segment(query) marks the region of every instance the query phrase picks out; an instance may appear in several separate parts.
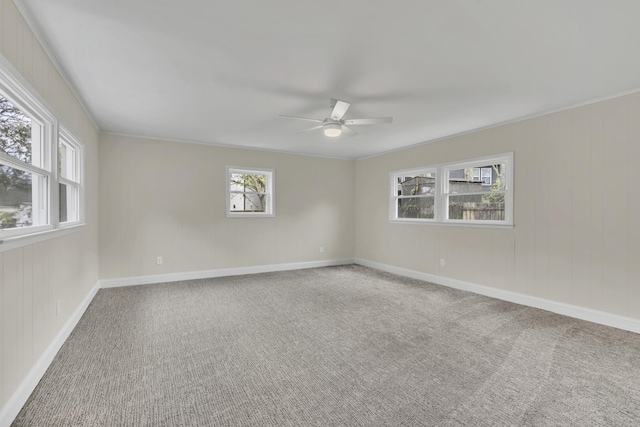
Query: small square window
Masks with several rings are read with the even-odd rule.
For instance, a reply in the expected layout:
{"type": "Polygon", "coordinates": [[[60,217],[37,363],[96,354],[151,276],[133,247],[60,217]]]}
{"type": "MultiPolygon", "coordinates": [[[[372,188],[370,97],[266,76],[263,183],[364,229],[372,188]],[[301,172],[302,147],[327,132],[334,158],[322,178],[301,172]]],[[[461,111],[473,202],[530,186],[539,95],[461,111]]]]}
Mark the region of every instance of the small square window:
{"type": "Polygon", "coordinates": [[[255,169],[232,167],[227,167],[227,217],[270,217],[275,216],[274,209],[274,179],[275,171],[271,169],[255,169]]]}

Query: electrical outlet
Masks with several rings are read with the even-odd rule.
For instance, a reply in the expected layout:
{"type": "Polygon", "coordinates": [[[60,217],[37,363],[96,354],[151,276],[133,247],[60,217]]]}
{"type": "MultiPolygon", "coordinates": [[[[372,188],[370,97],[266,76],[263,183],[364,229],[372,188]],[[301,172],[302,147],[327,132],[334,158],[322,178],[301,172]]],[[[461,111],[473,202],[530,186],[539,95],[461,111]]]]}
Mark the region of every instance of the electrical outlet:
{"type": "Polygon", "coordinates": [[[162,256],[158,256],[156,259],[156,264],[159,265],[163,264],[163,261],[162,256]]]}
{"type": "Polygon", "coordinates": [[[319,251],[320,253],[324,253],[324,247],[321,246],[319,249],[319,251]]]}
{"type": "Polygon", "coordinates": [[[440,267],[445,267],[445,259],[440,259],[440,267]]]}

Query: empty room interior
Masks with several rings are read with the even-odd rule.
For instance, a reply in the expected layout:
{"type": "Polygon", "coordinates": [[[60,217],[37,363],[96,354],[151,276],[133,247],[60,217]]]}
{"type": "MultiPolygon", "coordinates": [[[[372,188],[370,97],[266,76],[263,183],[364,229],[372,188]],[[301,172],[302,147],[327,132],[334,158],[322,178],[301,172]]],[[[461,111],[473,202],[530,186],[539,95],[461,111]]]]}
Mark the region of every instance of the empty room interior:
{"type": "Polygon", "coordinates": [[[212,425],[279,426],[640,425],[640,223],[640,201],[633,162],[640,161],[640,2],[465,0],[441,2],[174,1],[0,0],[0,426],[161,426],[212,425]]]}

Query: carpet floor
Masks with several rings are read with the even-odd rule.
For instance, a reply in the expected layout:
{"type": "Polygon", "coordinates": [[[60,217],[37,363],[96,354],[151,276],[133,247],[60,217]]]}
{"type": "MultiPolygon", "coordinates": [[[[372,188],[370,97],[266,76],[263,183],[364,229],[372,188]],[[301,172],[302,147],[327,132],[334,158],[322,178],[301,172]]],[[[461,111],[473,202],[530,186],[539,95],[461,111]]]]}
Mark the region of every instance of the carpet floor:
{"type": "Polygon", "coordinates": [[[16,419],[12,426],[558,426],[640,426],[640,335],[355,265],[322,268],[100,290],[16,419]]]}

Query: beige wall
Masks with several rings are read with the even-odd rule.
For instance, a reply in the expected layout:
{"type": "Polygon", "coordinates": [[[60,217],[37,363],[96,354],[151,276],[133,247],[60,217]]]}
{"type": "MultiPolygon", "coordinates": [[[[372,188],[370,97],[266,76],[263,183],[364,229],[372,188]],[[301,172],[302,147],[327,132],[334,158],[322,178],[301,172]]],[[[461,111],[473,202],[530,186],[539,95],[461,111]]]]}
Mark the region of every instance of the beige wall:
{"type": "Polygon", "coordinates": [[[76,100],[50,61],[11,0],[0,0],[0,52],[49,105],[53,112],[85,145],[86,163],[87,225],[81,230],[62,237],[0,253],[0,409],[4,406],[34,364],[98,280],[97,213],[97,132],[76,100]],[[62,301],[62,314],[56,315],[55,306],[58,299],[62,301]]]}
{"type": "Polygon", "coordinates": [[[329,159],[136,138],[105,134],[100,136],[100,275],[102,279],[119,278],[218,269],[352,258],[354,251],[354,205],[353,192],[355,168],[353,161],[329,159]],[[225,169],[226,165],[275,169],[276,218],[226,218],[226,184],[225,169]],[[156,265],[156,256],[163,256],[163,265],[156,265]],[[320,245],[324,247],[325,253],[319,253],[320,245]]]}
{"type": "Polygon", "coordinates": [[[376,262],[617,314],[640,319],[640,200],[637,183],[637,163],[640,159],[640,93],[576,108],[363,160],[356,162],[356,257],[376,262]],[[431,225],[390,224],[388,220],[388,175],[390,171],[507,152],[515,152],[515,228],[509,230],[431,225]],[[440,258],[445,258],[445,267],[440,267],[440,258]]]}

